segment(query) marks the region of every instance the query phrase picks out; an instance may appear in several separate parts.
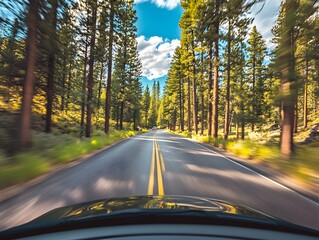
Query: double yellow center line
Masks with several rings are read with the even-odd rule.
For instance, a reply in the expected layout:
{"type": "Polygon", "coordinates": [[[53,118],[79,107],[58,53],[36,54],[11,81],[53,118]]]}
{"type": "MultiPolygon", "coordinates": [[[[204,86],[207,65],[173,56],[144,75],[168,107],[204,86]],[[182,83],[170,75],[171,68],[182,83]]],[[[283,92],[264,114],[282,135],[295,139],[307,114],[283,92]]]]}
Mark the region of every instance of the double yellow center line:
{"type": "Polygon", "coordinates": [[[148,190],[147,194],[150,195],[154,195],[154,191],[155,173],[155,168],[157,171],[156,170],[157,177],[158,195],[164,195],[164,189],[162,173],[165,171],[165,166],[163,158],[158,144],[156,139],[155,138],[153,142],[152,155],[152,159],[151,164],[149,181],[148,186],[148,190]]]}

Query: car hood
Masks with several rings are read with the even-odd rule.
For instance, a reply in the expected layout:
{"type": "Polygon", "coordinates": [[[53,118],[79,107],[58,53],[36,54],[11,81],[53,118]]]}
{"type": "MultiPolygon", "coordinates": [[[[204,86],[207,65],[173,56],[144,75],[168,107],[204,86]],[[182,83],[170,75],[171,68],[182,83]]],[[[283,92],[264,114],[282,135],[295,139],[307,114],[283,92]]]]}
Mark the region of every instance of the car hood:
{"type": "Polygon", "coordinates": [[[102,215],[114,215],[123,213],[144,212],[162,212],[175,214],[173,212],[205,212],[224,213],[249,217],[267,219],[271,217],[246,207],[238,206],[222,201],[213,199],[183,196],[132,196],[134,197],[114,198],[95,201],[78,204],[56,209],[38,218],[34,221],[53,220],[66,220],[79,219],[102,215]]]}
{"type": "Polygon", "coordinates": [[[312,233],[313,231],[290,223],[273,218],[250,208],[236,205],[216,199],[184,196],[168,196],[134,196],[122,198],[114,198],[87,202],[55,209],[43,215],[28,223],[5,231],[0,234],[0,239],[14,239],[21,236],[29,236],[46,233],[76,229],[125,225],[140,224],[201,224],[230,226],[253,227],[264,229],[269,229],[282,231],[312,233]]]}

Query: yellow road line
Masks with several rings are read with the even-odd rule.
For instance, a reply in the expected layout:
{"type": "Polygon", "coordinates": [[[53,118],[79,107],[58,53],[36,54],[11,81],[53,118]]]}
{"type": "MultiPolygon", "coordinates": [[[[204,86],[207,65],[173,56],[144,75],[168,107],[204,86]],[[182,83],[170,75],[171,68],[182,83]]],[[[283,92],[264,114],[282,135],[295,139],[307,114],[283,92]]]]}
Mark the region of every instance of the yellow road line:
{"type": "Polygon", "coordinates": [[[160,147],[158,143],[158,149],[160,157],[160,160],[162,172],[165,172],[166,168],[165,170],[165,165],[164,160],[162,154],[160,150],[160,147]]]}
{"type": "Polygon", "coordinates": [[[157,141],[155,145],[156,149],[156,159],[157,169],[158,191],[158,195],[164,195],[164,189],[162,176],[161,167],[159,156],[159,154],[157,146],[157,141]]]}
{"type": "Polygon", "coordinates": [[[162,170],[162,172],[165,172],[166,169],[165,168],[164,160],[162,155],[160,151],[160,158],[162,170]]]}
{"type": "Polygon", "coordinates": [[[148,190],[147,194],[149,195],[153,195],[154,185],[154,179],[155,163],[155,146],[154,148],[155,143],[153,140],[152,156],[151,166],[150,170],[150,174],[148,186],[148,190]]]}

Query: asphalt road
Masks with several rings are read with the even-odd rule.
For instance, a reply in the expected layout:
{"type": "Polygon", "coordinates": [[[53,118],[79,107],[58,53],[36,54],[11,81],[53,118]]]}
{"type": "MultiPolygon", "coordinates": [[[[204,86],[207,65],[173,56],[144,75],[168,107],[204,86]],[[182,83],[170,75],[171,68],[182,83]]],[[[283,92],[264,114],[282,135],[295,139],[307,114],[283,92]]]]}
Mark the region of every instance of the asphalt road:
{"type": "Polygon", "coordinates": [[[15,196],[0,203],[0,230],[24,223],[54,208],[81,202],[105,198],[147,194],[160,195],[185,195],[214,198],[228,201],[237,204],[245,205],[275,217],[319,230],[319,204],[259,174],[228,159],[198,143],[163,131],[154,131],[131,138],[95,155],[89,159],[74,167],[61,171],[38,184],[15,196]]]}

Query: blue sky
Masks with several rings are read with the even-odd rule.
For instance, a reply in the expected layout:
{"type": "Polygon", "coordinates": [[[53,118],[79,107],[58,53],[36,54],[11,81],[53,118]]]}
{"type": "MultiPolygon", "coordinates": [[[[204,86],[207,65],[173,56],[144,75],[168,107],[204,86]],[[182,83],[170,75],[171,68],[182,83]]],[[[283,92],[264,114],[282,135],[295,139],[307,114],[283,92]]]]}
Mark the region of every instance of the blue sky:
{"type": "Polygon", "coordinates": [[[183,11],[178,0],[168,0],[170,1],[156,0],[149,1],[141,0],[135,0],[135,7],[138,19],[136,25],[138,30],[137,33],[138,49],[143,67],[142,82],[144,86],[149,85],[150,89],[155,79],[160,82],[162,87],[164,85],[167,75],[168,68],[175,49],[179,44],[181,33],[178,23],[183,11]]]}
{"type": "Polygon", "coordinates": [[[180,29],[178,25],[179,20],[182,14],[182,9],[179,4],[172,10],[166,8],[160,7],[153,3],[146,1],[148,2],[143,2],[135,5],[135,9],[137,10],[137,14],[138,20],[136,24],[138,29],[137,34],[139,36],[144,36],[147,38],[154,36],[160,36],[166,39],[180,39],[181,34],[180,29]]]}
{"type": "MultiPolygon", "coordinates": [[[[135,7],[138,19],[136,25],[138,30],[137,35],[138,49],[143,67],[142,72],[142,82],[144,86],[148,85],[151,87],[154,81],[155,80],[159,80],[162,86],[164,85],[172,56],[176,47],[181,43],[179,41],[181,33],[178,23],[183,11],[179,3],[179,0],[135,0],[135,7]]],[[[263,9],[263,4],[259,4],[253,7],[250,15],[254,17],[255,19],[253,23],[262,34],[269,48],[273,47],[271,40],[272,36],[271,29],[274,24],[278,14],[280,4],[281,0],[265,0],[263,9]]]]}

